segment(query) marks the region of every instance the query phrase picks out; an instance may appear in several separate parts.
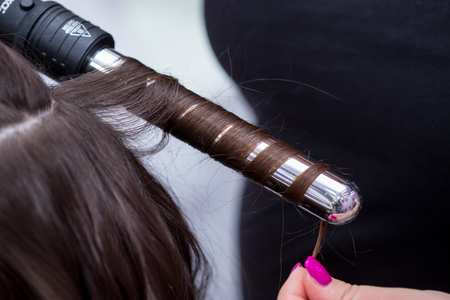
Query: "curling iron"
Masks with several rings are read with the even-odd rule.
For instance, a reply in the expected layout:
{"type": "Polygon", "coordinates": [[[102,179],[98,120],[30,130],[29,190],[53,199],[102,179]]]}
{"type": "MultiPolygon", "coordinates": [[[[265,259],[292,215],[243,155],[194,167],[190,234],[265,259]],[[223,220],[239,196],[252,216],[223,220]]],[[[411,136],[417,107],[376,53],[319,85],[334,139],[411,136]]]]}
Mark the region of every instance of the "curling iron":
{"type": "MultiPolygon", "coordinates": [[[[38,66],[43,66],[46,73],[55,78],[70,76],[96,70],[106,73],[110,69],[121,65],[124,60],[124,56],[114,50],[114,40],[112,36],[98,27],[74,14],[59,4],[51,1],[43,2],[39,0],[5,0],[0,7],[0,39],[30,59],[38,66]]],[[[339,225],[345,224],[353,220],[359,213],[362,203],[362,198],[356,185],[327,170],[316,177],[304,194],[304,199],[297,205],[315,216],[332,224],[339,225]]],[[[296,182],[297,178],[315,164],[308,158],[300,155],[295,155],[286,159],[271,175],[269,179],[259,183],[292,203],[285,192],[296,182]]],[[[271,138],[260,142],[252,151],[241,168],[233,168],[245,175],[247,166],[274,143],[271,138]]],[[[221,136],[226,133],[230,126],[216,136],[216,141],[220,140],[221,136]]],[[[183,115],[188,113],[193,107],[187,109],[183,115]]],[[[168,131],[178,137],[176,133],[168,131]]]]}

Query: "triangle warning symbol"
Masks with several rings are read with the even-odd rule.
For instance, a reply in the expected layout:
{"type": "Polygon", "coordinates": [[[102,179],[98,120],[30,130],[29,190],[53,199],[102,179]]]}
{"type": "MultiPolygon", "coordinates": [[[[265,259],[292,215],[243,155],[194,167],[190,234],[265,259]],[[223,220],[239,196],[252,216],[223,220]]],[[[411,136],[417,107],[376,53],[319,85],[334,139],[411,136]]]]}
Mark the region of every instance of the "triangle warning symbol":
{"type": "Polygon", "coordinates": [[[91,37],[91,35],[83,24],[80,24],[74,28],[71,32],[70,35],[74,36],[91,37]]]}

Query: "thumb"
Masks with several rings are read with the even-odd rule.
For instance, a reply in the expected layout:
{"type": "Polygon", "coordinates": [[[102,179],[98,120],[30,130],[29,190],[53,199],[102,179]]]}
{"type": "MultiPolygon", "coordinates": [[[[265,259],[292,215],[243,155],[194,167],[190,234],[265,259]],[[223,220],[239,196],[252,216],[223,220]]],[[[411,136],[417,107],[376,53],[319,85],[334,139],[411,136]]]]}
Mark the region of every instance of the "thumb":
{"type": "Polygon", "coordinates": [[[351,286],[343,282],[332,278],[321,264],[316,261],[313,257],[308,257],[305,263],[305,268],[301,267],[300,262],[295,266],[290,275],[280,290],[278,296],[278,300],[337,300],[345,299],[343,298],[337,298],[335,292],[335,291],[343,288],[340,286],[351,286]]]}
{"type": "Polygon", "coordinates": [[[333,299],[333,300],[356,299],[358,286],[354,286],[339,280],[332,278],[323,266],[313,257],[309,256],[305,263],[305,268],[307,271],[303,283],[306,295],[306,299],[311,300],[321,299],[322,300],[333,299]]]}
{"type": "Polygon", "coordinates": [[[304,283],[305,279],[308,275],[306,269],[302,268],[300,261],[293,268],[290,275],[286,281],[283,285],[278,294],[277,300],[307,300],[306,291],[304,287],[304,283]]]}
{"type": "Polygon", "coordinates": [[[302,268],[300,262],[295,266],[290,275],[280,290],[277,300],[313,300],[317,299],[324,300],[332,299],[334,300],[338,299],[334,293],[334,290],[340,289],[339,285],[346,285],[345,283],[331,278],[325,268],[312,257],[308,257],[305,263],[305,268],[302,268]]]}
{"type": "MultiPolygon", "coordinates": [[[[370,286],[364,286],[352,285],[336,279],[332,278],[321,264],[317,260],[310,256],[305,263],[305,268],[307,271],[303,279],[302,291],[304,292],[306,298],[292,298],[292,300],[302,300],[304,299],[311,300],[377,300],[381,299],[388,300],[421,300],[425,299],[430,300],[439,300],[443,299],[450,300],[450,295],[444,293],[433,291],[424,291],[412,289],[400,288],[389,288],[370,286]]],[[[289,297],[285,300],[291,300],[289,297]]]]}

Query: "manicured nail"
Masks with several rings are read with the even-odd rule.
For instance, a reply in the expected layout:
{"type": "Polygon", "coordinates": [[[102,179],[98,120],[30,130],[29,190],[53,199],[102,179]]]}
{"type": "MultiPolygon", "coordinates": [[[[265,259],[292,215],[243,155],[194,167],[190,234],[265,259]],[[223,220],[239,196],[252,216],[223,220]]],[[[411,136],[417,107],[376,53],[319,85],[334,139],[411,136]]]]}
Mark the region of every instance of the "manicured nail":
{"type": "Polygon", "coordinates": [[[332,280],[331,276],[329,274],[326,270],[316,259],[311,256],[309,256],[307,260],[305,262],[305,267],[311,276],[320,284],[324,286],[328,285],[332,280]]]}
{"type": "Polygon", "coordinates": [[[327,221],[334,222],[332,221],[337,219],[337,217],[333,215],[329,215],[327,219],[329,220],[327,221]]]}
{"type": "Polygon", "coordinates": [[[291,271],[291,274],[297,267],[301,266],[301,264],[299,261],[293,268],[291,271]]]}

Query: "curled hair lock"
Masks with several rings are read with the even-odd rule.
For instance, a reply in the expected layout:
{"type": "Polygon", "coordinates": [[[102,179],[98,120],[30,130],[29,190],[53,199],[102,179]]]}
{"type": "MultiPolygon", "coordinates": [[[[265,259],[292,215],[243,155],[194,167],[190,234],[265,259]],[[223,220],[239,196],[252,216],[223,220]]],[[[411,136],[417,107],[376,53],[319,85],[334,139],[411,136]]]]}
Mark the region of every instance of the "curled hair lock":
{"type": "Polygon", "coordinates": [[[185,142],[226,166],[242,174],[246,177],[274,192],[289,202],[306,210],[325,221],[337,225],[346,224],[355,218],[361,208],[362,198],[356,185],[331,172],[331,167],[323,163],[315,163],[307,156],[290,145],[276,139],[263,130],[243,120],[214,103],[185,88],[174,78],[160,74],[131,58],[126,58],[110,48],[99,51],[100,60],[93,58],[88,69],[108,73],[108,76],[121,76],[130,86],[131,78],[125,79],[124,74],[131,74],[131,70],[136,70],[146,80],[142,81],[140,91],[136,90],[130,97],[140,96],[138,101],[123,106],[129,111],[136,114],[166,132],[185,142]],[[155,108],[155,101],[167,109],[167,115],[161,115],[157,122],[139,114],[141,105],[148,105],[150,100],[155,108]]]}

